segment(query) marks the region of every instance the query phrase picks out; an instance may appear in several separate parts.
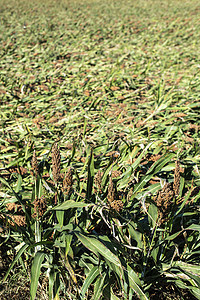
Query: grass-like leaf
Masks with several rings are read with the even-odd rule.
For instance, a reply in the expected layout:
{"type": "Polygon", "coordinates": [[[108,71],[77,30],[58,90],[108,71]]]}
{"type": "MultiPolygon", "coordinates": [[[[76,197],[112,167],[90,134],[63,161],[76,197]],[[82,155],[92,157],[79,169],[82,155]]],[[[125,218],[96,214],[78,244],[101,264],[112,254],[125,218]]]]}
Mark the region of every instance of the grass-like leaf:
{"type": "Polygon", "coordinates": [[[84,246],[97,255],[101,254],[100,255],[112,263],[119,267],[121,267],[121,264],[119,258],[114,254],[100,241],[96,238],[94,237],[84,236],[83,234],[76,232],[74,233],[83,244],[84,246]]]}
{"type": "Polygon", "coordinates": [[[91,206],[94,204],[90,204],[81,202],[76,202],[72,200],[69,200],[64,202],[63,203],[52,208],[52,210],[67,210],[71,208],[81,208],[91,206]]]}
{"type": "Polygon", "coordinates": [[[35,255],[32,265],[31,270],[31,281],[30,292],[31,300],[33,300],[35,299],[38,285],[38,281],[41,273],[40,271],[42,263],[44,259],[45,255],[43,252],[37,252],[35,255]]]}

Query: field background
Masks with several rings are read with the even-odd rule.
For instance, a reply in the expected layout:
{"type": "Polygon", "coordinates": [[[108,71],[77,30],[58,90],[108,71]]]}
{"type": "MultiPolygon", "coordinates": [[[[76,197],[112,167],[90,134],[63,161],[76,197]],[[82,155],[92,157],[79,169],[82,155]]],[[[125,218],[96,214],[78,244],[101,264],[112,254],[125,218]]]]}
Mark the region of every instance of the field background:
{"type": "Polygon", "coordinates": [[[4,279],[1,284],[0,298],[21,297],[34,299],[38,284],[43,292],[35,299],[76,299],[155,299],[200,299],[199,264],[200,242],[199,238],[200,136],[200,118],[199,114],[200,100],[200,8],[199,1],[160,0],[118,1],[93,0],[57,1],[4,1],[0,0],[0,178],[1,247],[0,266],[4,279]],[[158,192],[165,187],[165,181],[174,185],[178,177],[178,195],[173,194],[173,214],[171,205],[167,207],[170,218],[162,219],[158,202],[158,192]],[[33,215],[35,200],[43,197],[46,202],[46,215],[33,215]],[[16,281],[20,275],[24,284],[19,291],[16,281]],[[70,186],[70,193],[65,195],[65,183],[70,186]],[[84,251],[92,257],[89,264],[89,257],[84,256],[84,251]],[[34,166],[33,155],[37,159],[34,166]],[[109,243],[117,243],[112,248],[109,243]],[[48,277],[49,269],[53,275],[48,277]],[[94,241],[95,250],[90,238],[94,241]],[[32,280],[30,291],[30,276],[32,280]]]}

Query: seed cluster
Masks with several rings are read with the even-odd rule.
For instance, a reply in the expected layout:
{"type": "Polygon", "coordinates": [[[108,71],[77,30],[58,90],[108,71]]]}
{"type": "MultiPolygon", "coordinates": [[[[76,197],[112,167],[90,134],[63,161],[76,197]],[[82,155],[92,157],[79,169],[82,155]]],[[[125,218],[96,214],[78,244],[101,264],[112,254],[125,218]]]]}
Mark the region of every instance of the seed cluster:
{"type": "Polygon", "coordinates": [[[103,173],[99,170],[95,176],[94,180],[95,184],[100,192],[102,191],[102,179],[103,173]]]}
{"type": "Polygon", "coordinates": [[[22,227],[26,225],[26,221],[23,210],[22,209],[21,205],[20,205],[13,203],[7,203],[7,209],[9,213],[8,216],[10,218],[6,218],[2,215],[0,215],[0,219],[4,220],[2,221],[4,222],[8,222],[11,226],[15,226],[15,225],[19,226],[23,226],[22,227]]]}
{"type": "Polygon", "coordinates": [[[123,208],[123,202],[120,200],[114,200],[114,201],[110,203],[111,208],[118,212],[120,212],[123,208]]]}
{"type": "Polygon", "coordinates": [[[121,176],[122,172],[118,170],[114,171],[113,171],[111,175],[113,177],[111,178],[116,178],[120,176],[121,176]]]}
{"type": "Polygon", "coordinates": [[[162,189],[163,190],[159,191],[157,195],[154,199],[154,200],[156,203],[159,210],[158,216],[158,220],[159,226],[168,220],[168,216],[172,208],[173,204],[173,199],[175,194],[171,183],[166,183],[162,189]]]}
{"type": "Polygon", "coordinates": [[[174,179],[173,188],[176,198],[179,194],[180,180],[180,164],[177,160],[175,164],[174,179]]]}
{"type": "Polygon", "coordinates": [[[64,194],[68,196],[69,195],[70,195],[72,191],[73,179],[73,175],[72,170],[70,167],[67,173],[66,173],[63,181],[63,185],[62,190],[64,194]]]}
{"type": "Polygon", "coordinates": [[[112,179],[112,177],[110,177],[109,182],[108,189],[108,193],[107,198],[110,203],[112,203],[115,199],[115,190],[114,185],[112,179]]]}
{"type": "Polygon", "coordinates": [[[32,160],[31,163],[32,169],[35,177],[36,179],[39,171],[38,167],[38,163],[36,153],[34,149],[32,160]]]}
{"type": "Polygon", "coordinates": [[[56,183],[59,181],[60,177],[60,167],[61,161],[60,150],[56,142],[53,146],[52,151],[52,170],[53,178],[56,183]]]}
{"type": "Polygon", "coordinates": [[[37,196],[33,202],[34,206],[34,212],[32,216],[34,217],[32,218],[41,217],[42,217],[45,212],[46,212],[47,208],[47,202],[45,197],[44,195],[39,198],[37,196]]]}
{"type": "Polygon", "coordinates": [[[111,208],[118,212],[123,209],[123,202],[121,200],[117,200],[115,199],[117,194],[117,191],[115,189],[112,178],[112,176],[111,174],[109,181],[108,189],[108,193],[107,198],[109,202],[111,208]]]}
{"type": "Polygon", "coordinates": [[[161,225],[167,221],[168,221],[170,212],[172,211],[174,206],[176,202],[176,200],[179,194],[180,182],[180,165],[178,161],[177,160],[175,164],[174,177],[174,183],[165,183],[165,184],[161,191],[160,190],[154,198],[154,200],[159,210],[158,215],[158,224],[161,225]]]}

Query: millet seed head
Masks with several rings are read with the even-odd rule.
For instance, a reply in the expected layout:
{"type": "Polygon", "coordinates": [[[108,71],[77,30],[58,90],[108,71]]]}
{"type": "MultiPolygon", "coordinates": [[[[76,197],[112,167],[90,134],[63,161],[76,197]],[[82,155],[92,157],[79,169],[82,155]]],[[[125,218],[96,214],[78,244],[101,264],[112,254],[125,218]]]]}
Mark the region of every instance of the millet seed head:
{"type": "Polygon", "coordinates": [[[173,199],[175,195],[172,184],[170,183],[165,183],[165,184],[161,191],[160,190],[154,198],[154,200],[157,206],[159,211],[158,213],[159,219],[158,223],[161,225],[162,224],[166,221],[168,220],[168,216],[171,211],[174,204],[173,199]]]}
{"type": "Polygon", "coordinates": [[[68,171],[65,175],[63,182],[63,186],[62,190],[65,195],[69,195],[70,194],[72,190],[73,180],[73,173],[71,168],[70,167],[68,171]]]}
{"type": "Polygon", "coordinates": [[[37,176],[39,172],[38,163],[36,153],[34,149],[32,160],[31,163],[32,169],[36,178],[37,178],[37,176]]]}
{"type": "Polygon", "coordinates": [[[60,178],[60,167],[61,161],[60,150],[57,144],[58,143],[55,143],[52,148],[52,170],[53,178],[55,182],[58,182],[60,178]]]}
{"type": "Polygon", "coordinates": [[[94,180],[95,184],[100,192],[102,191],[102,178],[103,174],[100,169],[95,176],[94,180]]]}
{"type": "Polygon", "coordinates": [[[175,166],[174,177],[174,181],[173,188],[176,198],[179,194],[180,180],[180,165],[179,161],[176,161],[175,166]]]}
{"type": "Polygon", "coordinates": [[[115,210],[115,211],[120,212],[121,209],[122,211],[123,207],[123,202],[120,200],[114,200],[114,201],[110,203],[110,207],[115,210]]]}
{"type": "Polygon", "coordinates": [[[33,202],[34,206],[34,214],[32,215],[34,218],[37,217],[41,218],[46,211],[47,209],[47,202],[45,197],[44,195],[39,198],[37,196],[33,202]]]}
{"type": "Polygon", "coordinates": [[[113,202],[115,199],[115,190],[114,185],[112,179],[112,177],[110,177],[109,182],[108,189],[108,193],[107,198],[109,202],[113,202]]]}

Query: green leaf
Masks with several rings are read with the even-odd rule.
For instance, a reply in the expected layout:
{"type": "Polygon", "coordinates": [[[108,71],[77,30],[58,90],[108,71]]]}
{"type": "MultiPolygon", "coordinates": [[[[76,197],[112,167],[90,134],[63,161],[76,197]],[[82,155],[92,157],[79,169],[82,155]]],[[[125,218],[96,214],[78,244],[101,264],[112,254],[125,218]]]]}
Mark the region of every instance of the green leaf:
{"type": "Polygon", "coordinates": [[[61,204],[56,206],[57,207],[52,208],[52,210],[67,210],[71,208],[81,208],[89,206],[91,206],[94,204],[90,204],[81,202],[76,202],[72,200],[68,200],[66,201],[61,204]]]}
{"type": "Polygon", "coordinates": [[[148,149],[149,149],[152,144],[152,143],[153,142],[149,143],[146,147],[138,157],[135,161],[132,166],[133,171],[135,171],[136,167],[137,168],[143,157],[146,153],[148,149]]]}
{"type": "Polygon", "coordinates": [[[155,162],[147,172],[146,175],[144,175],[139,183],[135,185],[134,192],[133,190],[133,195],[136,195],[148,182],[153,176],[161,170],[163,166],[167,164],[174,156],[173,152],[172,154],[168,154],[163,157],[162,157],[156,162],[155,162]]]}
{"type": "Polygon", "coordinates": [[[176,238],[177,236],[183,232],[183,230],[182,230],[178,232],[177,232],[172,235],[166,237],[165,240],[172,240],[176,238]]]}
{"type": "Polygon", "coordinates": [[[19,259],[21,256],[29,246],[28,244],[23,244],[19,251],[18,252],[16,256],[12,262],[3,280],[5,281],[7,278],[10,272],[13,268],[15,264],[19,259]]]}
{"type": "Polygon", "coordinates": [[[95,281],[94,288],[94,293],[93,300],[99,300],[101,297],[103,290],[104,283],[106,275],[106,273],[103,275],[99,276],[99,278],[95,281]]]}
{"type": "Polygon", "coordinates": [[[111,296],[110,300],[120,300],[120,298],[118,298],[113,292],[111,288],[111,296]]]}
{"type": "Polygon", "coordinates": [[[196,224],[193,224],[188,227],[178,232],[174,233],[174,234],[167,237],[166,236],[166,240],[172,240],[174,239],[180,234],[184,231],[190,230],[199,231],[200,233],[200,225],[196,224]]]}
{"type": "Polygon", "coordinates": [[[67,256],[69,252],[71,243],[72,241],[72,237],[74,237],[70,234],[67,234],[65,237],[66,242],[65,255],[67,256]]]}
{"type": "Polygon", "coordinates": [[[18,194],[18,193],[15,192],[6,180],[0,177],[0,181],[8,187],[11,191],[15,197],[19,202],[21,205],[23,210],[29,219],[29,216],[28,216],[24,205],[21,200],[21,198],[18,194]]]}
{"type": "Polygon", "coordinates": [[[179,267],[184,270],[188,272],[190,272],[196,275],[199,275],[200,277],[200,265],[197,265],[186,263],[182,261],[178,261],[174,263],[173,266],[174,268],[174,266],[179,267]]]}
{"type": "Polygon", "coordinates": [[[40,198],[42,195],[42,177],[41,179],[40,175],[38,175],[36,180],[35,183],[35,197],[36,197],[40,198]]]}
{"type": "Polygon", "coordinates": [[[61,284],[60,280],[60,276],[59,272],[56,272],[55,275],[55,282],[54,286],[55,294],[54,300],[59,300],[60,298],[59,299],[60,284],[61,284]]]}
{"type": "Polygon", "coordinates": [[[124,188],[126,186],[130,179],[131,174],[132,176],[133,170],[131,165],[130,168],[129,166],[125,173],[124,172],[122,178],[118,181],[119,185],[118,188],[119,190],[124,188]]]}
{"type": "Polygon", "coordinates": [[[152,202],[149,206],[148,211],[148,218],[150,225],[150,226],[154,228],[156,225],[156,223],[158,215],[158,210],[155,204],[153,203],[152,202]]]}
{"type": "Polygon", "coordinates": [[[22,176],[20,174],[16,174],[18,175],[17,185],[15,189],[16,194],[17,193],[21,190],[22,180],[22,176]]]}
{"type": "Polygon", "coordinates": [[[91,284],[94,280],[99,274],[99,268],[96,266],[92,268],[89,273],[85,280],[81,290],[81,299],[84,299],[85,295],[86,292],[91,284]]]}
{"type": "Polygon", "coordinates": [[[196,224],[193,224],[191,225],[184,230],[192,230],[199,231],[200,233],[200,225],[196,224]]]}
{"type": "Polygon", "coordinates": [[[119,267],[121,267],[121,263],[118,257],[114,254],[101,242],[96,238],[92,237],[84,236],[83,234],[76,232],[75,233],[78,238],[84,245],[87,248],[97,255],[101,254],[104,258],[113,263],[119,267]]]}
{"type": "Polygon", "coordinates": [[[63,227],[64,217],[64,213],[66,213],[62,210],[57,210],[56,212],[56,216],[59,224],[61,228],[63,227]]]}
{"type": "Polygon", "coordinates": [[[172,152],[171,154],[167,154],[162,157],[152,165],[150,169],[147,171],[146,175],[153,174],[155,174],[159,172],[163,167],[164,166],[170,161],[171,161],[174,156],[174,155],[172,152]]]}
{"type": "Polygon", "coordinates": [[[147,146],[138,157],[135,162],[131,165],[131,168],[130,166],[124,174],[123,172],[123,175],[121,179],[119,181],[119,187],[117,188],[121,189],[125,187],[129,181],[130,179],[130,177],[133,173],[140,163],[142,159],[146,153],[148,149],[152,144],[152,143],[148,144],[147,146]]]}
{"type": "Polygon", "coordinates": [[[176,212],[175,216],[177,216],[181,211],[184,207],[186,203],[190,197],[192,191],[191,190],[187,193],[186,194],[183,201],[180,206],[180,207],[176,212]]]}
{"type": "Polygon", "coordinates": [[[179,279],[174,281],[177,286],[182,289],[188,289],[196,298],[200,300],[200,291],[199,287],[190,286],[181,280],[179,279]]]}
{"type": "Polygon", "coordinates": [[[200,300],[200,288],[198,287],[189,287],[190,290],[195,297],[199,300],[200,300]]]}
{"type": "Polygon", "coordinates": [[[128,270],[128,274],[129,282],[130,286],[133,290],[139,297],[142,300],[148,300],[148,298],[147,297],[143,291],[141,286],[142,286],[139,278],[132,268],[129,265],[127,269],[128,270]]]}
{"type": "Polygon", "coordinates": [[[142,235],[142,233],[141,233],[135,229],[135,224],[133,222],[129,222],[131,223],[128,223],[128,230],[130,234],[131,238],[137,242],[137,246],[141,249],[143,249],[144,244],[143,246],[142,235]]]}
{"type": "Polygon", "coordinates": [[[31,269],[31,279],[30,292],[31,300],[33,300],[35,299],[37,290],[38,282],[40,274],[41,265],[44,259],[45,255],[43,252],[37,252],[34,258],[31,269]]]}
{"type": "Polygon", "coordinates": [[[51,269],[49,276],[49,300],[52,300],[53,298],[53,290],[55,279],[55,273],[54,269],[51,269]]]}

